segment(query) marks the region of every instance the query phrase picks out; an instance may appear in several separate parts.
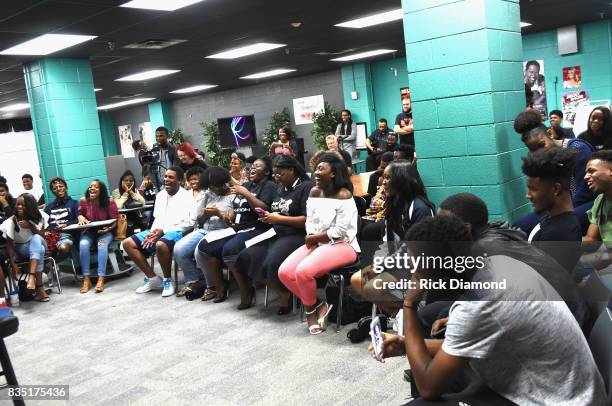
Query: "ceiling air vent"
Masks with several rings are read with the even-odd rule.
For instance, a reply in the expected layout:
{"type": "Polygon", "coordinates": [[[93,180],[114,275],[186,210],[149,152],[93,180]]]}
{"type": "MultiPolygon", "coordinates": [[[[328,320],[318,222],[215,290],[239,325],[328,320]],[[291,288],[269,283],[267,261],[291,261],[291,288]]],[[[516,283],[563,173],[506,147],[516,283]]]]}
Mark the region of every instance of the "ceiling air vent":
{"type": "Polygon", "coordinates": [[[186,40],[182,40],[176,39],[172,40],[156,39],[148,39],[150,40],[145,40],[124,46],[124,48],[139,49],[162,49],[170,47],[188,41],[186,40]]]}
{"type": "Polygon", "coordinates": [[[356,49],[352,48],[353,49],[349,49],[333,52],[335,51],[326,51],[316,52],[315,55],[324,56],[338,56],[343,54],[350,53],[356,51],[356,49]]]}

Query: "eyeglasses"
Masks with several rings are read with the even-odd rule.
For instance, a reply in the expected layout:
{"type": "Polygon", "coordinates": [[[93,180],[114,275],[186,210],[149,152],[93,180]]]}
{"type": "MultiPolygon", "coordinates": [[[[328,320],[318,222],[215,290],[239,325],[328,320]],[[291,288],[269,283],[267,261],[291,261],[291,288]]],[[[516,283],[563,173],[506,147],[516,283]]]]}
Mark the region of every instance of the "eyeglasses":
{"type": "Polygon", "coordinates": [[[276,178],[280,177],[287,173],[287,171],[290,169],[288,168],[281,168],[280,170],[276,170],[274,171],[272,176],[276,178]]]}

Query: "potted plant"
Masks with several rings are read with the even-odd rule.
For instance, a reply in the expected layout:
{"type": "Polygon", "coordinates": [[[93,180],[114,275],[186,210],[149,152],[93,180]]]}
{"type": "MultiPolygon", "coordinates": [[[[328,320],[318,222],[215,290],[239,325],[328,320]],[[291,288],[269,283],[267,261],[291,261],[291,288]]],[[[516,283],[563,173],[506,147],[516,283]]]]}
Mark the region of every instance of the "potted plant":
{"type": "Polygon", "coordinates": [[[334,108],[326,102],[324,104],[324,110],[319,113],[315,113],[312,118],[313,122],[313,126],[311,132],[315,146],[320,150],[326,150],[327,147],[325,139],[329,134],[334,134],[337,126],[336,113],[334,108]]]}
{"type": "Polygon", "coordinates": [[[203,146],[207,154],[207,160],[211,165],[223,167],[229,170],[231,156],[229,151],[225,151],[221,148],[219,130],[217,122],[209,122],[205,123],[200,123],[205,140],[203,146]]]}

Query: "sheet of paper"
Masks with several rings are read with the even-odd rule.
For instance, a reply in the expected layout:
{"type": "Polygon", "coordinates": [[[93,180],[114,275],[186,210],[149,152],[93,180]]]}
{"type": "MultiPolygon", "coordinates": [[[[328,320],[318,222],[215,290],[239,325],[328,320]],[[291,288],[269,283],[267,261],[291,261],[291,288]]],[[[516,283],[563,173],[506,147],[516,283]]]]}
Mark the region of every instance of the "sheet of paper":
{"type": "Polygon", "coordinates": [[[100,227],[112,224],[117,220],[115,219],[109,219],[111,220],[96,221],[81,225],[77,224],[70,225],[61,230],[62,231],[66,231],[83,229],[87,228],[100,227]]]}
{"type": "Polygon", "coordinates": [[[248,248],[261,242],[276,236],[276,232],[275,232],[274,228],[270,228],[269,230],[250,239],[246,241],[245,242],[245,247],[248,248]]]}
{"type": "Polygon", "coordinates": [[[226,229],[217,230],[209,232],[204,238],[206,241],[210,243],[227,237],[232,236],[236,234],[235,230],[231,228],[224,228],[226,229]]]}

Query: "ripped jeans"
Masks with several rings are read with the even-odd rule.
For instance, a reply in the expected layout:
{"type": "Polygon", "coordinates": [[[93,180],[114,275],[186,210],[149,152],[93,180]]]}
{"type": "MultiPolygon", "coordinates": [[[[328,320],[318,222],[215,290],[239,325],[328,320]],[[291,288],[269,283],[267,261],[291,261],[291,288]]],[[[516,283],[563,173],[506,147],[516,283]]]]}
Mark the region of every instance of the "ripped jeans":
{"type": "Polygon", "coordinates": [[[81,267],[83,276],[90,276],[90,250],[95,241],[97,241],[97,248],[98,276],[106,276],[106,267],[108,256],[108,248],[113,239],[113,234],[109,232],[101,235],[86,233],[82,234],[79,245],[81,267]]]}

